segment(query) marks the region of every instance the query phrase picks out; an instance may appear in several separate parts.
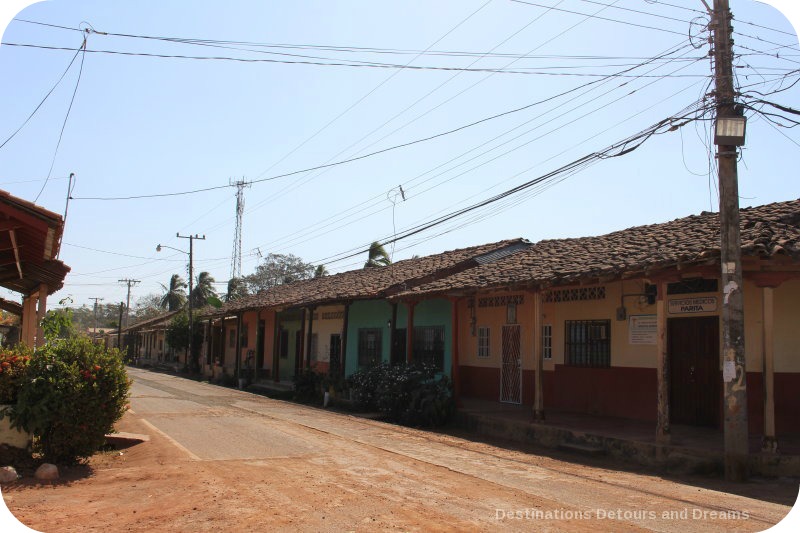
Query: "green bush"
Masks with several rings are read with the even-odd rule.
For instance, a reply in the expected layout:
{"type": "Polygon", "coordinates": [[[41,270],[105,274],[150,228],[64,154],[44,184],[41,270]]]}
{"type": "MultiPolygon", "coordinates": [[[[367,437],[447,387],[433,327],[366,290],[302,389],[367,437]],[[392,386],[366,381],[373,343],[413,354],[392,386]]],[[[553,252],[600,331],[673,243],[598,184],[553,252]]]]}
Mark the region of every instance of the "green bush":
{"type": "Polygon", "coordinates": [[[45,460],[56,463],[72,463],[90,456],[104,444],[104,435],[113,430],[114,423],[120,419],[126,410],[130,384],[127,378],[121,355],[117,349],[108,350],[86,338],[75,338],[56,341],[40,349],[31,358],[12,417],[12,424],[34,433],[34,449],[42,454],[45,460]]]}
{"type": "Polygon", "coordinates": [[[294,383],[294,400],[306,403],[316,403],[322,401],[322,395],[323,375],[311,368],[306,368],[301,371],[296,373],[293,379],[294,383]]]}
{"type": "Polygon", "coordinates": [[[447,377],[438,375],[438,371],[434,366],[413,364],[391,365],[384,363],[351,375],[349,384],[354,393],[354,400],[360,409],[370,411],[378,411],[384,414],[388,420],[410,426],[438,426],[446,423],[453,411],[454,405],[450,381],[447,377]]]}
{"type": "Polygon", "coordinates": [[[11,349],[3,348],[0,352],[0,404],[4,405],[15,404],[17,400],[18,392],[22,383],[26,370],[30,360],[30,350],[23,345],[11,349]]]}

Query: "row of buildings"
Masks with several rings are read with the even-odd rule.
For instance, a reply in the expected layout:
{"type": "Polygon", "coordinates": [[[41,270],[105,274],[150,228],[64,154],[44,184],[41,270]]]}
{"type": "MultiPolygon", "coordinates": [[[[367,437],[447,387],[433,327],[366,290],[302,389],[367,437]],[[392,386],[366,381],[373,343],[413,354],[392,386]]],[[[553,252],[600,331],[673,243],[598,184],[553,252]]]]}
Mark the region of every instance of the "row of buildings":
{"type": "MultiPolygon", "coordinates": [[[[725,294],[720,282],[719,215],[704,213],[664,223],[630,228],[602,236],[529,242],[523,239],[508,240],[282,285],[200,314],[203,326],[202,367],[207,376],[248,374],[257,381],[291,382],[295,374],[307,368],[346,376],[380,362],[426,361],[453,379],[456,397],[530,406],[538,417],[550,410],[651,421],[660,435],[668,439],[670,423],[721,428],[723,417],[723,386],[720,319],[725,294]]],[[[746,368],[737,368],[733,379],[746,386],[750,433],[763,435],[766,446],[773,446],[779,436],[800,431],[800,228],[800,199],[740,210],[744,282],[746,368]]],[[[134,325],[127,331],[135,340],[135,355],[144,361],[168,357],[163,333],[171,315],[134,325]]]]}

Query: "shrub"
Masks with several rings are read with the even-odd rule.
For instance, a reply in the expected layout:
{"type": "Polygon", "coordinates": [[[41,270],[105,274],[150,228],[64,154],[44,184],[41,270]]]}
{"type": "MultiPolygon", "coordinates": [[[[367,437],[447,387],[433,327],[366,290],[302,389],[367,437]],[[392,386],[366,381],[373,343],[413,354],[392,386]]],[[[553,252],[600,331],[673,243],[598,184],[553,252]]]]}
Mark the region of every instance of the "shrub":
{"type": "Polygon", "coordinates": [[[311,368],[307,368],[295,374],[293,379],[294,383],[294,399],[301,402],[308,403],[318,402],[322,400],[322,393],[323,375],[311,368]]]}
{"type": "Polygon", "coordinates": [[[0,352],[0,404],[15,404],[17,400],[18,392],[21,386],[24,376],[26,370],[30,360],[30,350],[23,346],[19,346],[12,349],[3,349],[0,352]]]}
{"type": "Polygon", "coordinates": [[[125,412],[130,386],[119,350],[108,350],[86,338],[73,338],[54,342],[36,352],[31,358],[12,418],[12,424],[34,433],[34,449],[42,454],[47,461],[57,463],[72,463],[90,456],[105,443],[104,435],[113,430],[113,426],[125,412]]]}
{"type": "Polygon", "coordinates": [[[354,392],[354,399],[360,409],[381,412],[391,421],[410,426],[437,426],[446,423],[453,410],[453,400],[450,382],[446,376],[438,376],[438,369],[429,365],[391,365],[384,363],[352,374],[349,379],[350,385],[354,392]]]}

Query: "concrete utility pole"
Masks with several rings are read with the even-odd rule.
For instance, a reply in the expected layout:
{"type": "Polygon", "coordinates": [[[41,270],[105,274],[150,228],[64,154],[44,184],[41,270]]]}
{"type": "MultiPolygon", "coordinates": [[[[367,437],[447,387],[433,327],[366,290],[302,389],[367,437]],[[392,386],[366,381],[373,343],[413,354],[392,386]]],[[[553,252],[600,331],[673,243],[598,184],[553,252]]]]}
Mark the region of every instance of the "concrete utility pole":
{"type": "MultiPolygon", "coordinates": [[[[737,145],[727,144],[718,144],[717,153],[719,176],[721,243],[721,276],[723,288],[722,322],[723,338],[722,348],[724,399],[724,458],[726,479],[739,481],[747,478],[748,448],[748,435],[746,369],[743,303],[743,280],[741,256],[737,163],[737,145]]],[[[732,62],[731,14],[728,0],[715,0],[712,19],[715,73],[717,120],[742,115],[736,110],[732,62]]]]}
{"type": "MultiPolygon", "coordinates": [[[[176,233],[176,237],[181,238],[189,239],[189,294],[188,303],[189,325],[190,334],[189,343],[189,352],[186,363],[186,367],[189,368],[189,358],[192,357],[193,367],[198,366],[194,363],[193,350],[193,334],[194,330],[193,319],[193,301],[192,297],[193,287],[193,240],[205,240],[205,236],[193,235],[182,236],[180,233],[176,233]]],[[[198,371],[198,368],[191,368],[192,371],[198,371]]]]}
{"type": "Polygon", "coordinates": [[[124,326],[127,327],[129,323],[129,309],[130,301],[131,287],[141,282],[140,280],[130,279],[119,279],[118,282],[127,284],[126,310],[125,315],[124,326]]]}
{"type": "MultiPolygon", "coordinates": [[[[97,313],[98,301],[102,301],[105,299],[103,298],[96,297],[92,297],[88,299],[90,299],[94,300],[94,304],[93,308],[94,314],[94,322],[93,333],[96,338],[97,328],[97,313]]],[[[97,339],[93,339],[93,341],[95,340],[97,339]]]]}

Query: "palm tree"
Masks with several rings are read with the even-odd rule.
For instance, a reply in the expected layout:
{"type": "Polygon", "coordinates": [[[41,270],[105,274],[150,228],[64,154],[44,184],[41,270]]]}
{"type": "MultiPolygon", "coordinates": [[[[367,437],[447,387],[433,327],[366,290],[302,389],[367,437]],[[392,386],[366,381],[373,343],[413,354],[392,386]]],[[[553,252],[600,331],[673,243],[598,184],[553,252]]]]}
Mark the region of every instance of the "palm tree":
{"type": "Polygon", "coordinates": [[[181,308],[186,303],[186,297],[185,290],[187,287],[187,283],[177,274],[173,274],[171,278],[170,277],[169,287],[162,284],[161,285],[165,292],[160,301],[160,307],[169,311],[175,311],[181,308]]]}
{"type": "Polygon", "coordinates": [[[195,281],[195,285],[191,295],[193,308],[200,308],[206,305],[208,298],[212,297],[216,298],[217,294],[213,285],[215,281],[213,277],[207,272],[201,272],[195,281]]]}
{"type": "Polygon", "coordinates": [[[243,278],[238,278],[234,277],[228,281],[226,294],[224,298],[225,302],[233,301],[247,295],[247,285],[243,278]]]}
{"type": "Polygon", "coordinates": [[[314,278],[318,278],[323,277],[329,275],[329,273],[326,268],[325,265],[318,265],[315,270],[314,273],[314,278]]]}
{"type": "Polygon", "coordinates": [[[364,268],[387,266],[391,264],[391,260],[388,254],[384,248],[379,242],[375,241],[370,245],[368,261],[365,263],[364,268]]]}

